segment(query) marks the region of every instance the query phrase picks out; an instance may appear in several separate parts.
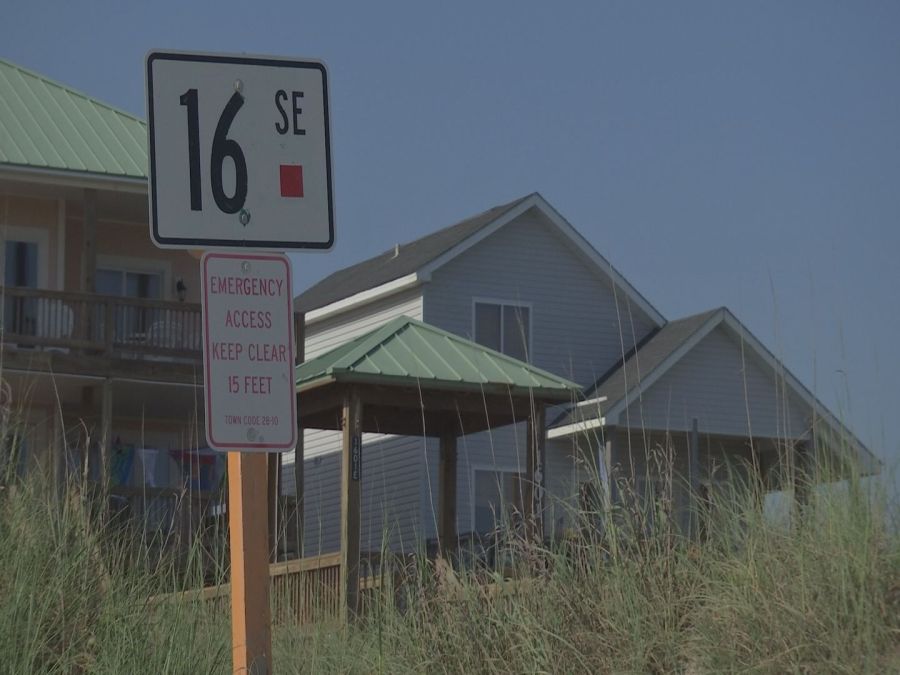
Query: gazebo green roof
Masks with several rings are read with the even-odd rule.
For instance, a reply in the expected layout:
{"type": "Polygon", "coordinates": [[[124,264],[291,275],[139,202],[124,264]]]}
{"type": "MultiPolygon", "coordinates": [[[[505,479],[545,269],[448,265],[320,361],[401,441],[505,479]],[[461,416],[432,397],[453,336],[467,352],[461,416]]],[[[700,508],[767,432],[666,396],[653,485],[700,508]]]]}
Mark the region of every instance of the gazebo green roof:
{"type": "Polygon", "coordinates": [[[393,385],[441,390],[479,390],[489,393],[529,394],[543,400],[569,401],[581,388],[578,384],[448,332],[409,317],[403,316],[394,319],[380,327],[300,365],[296,370],[297,390],[301,392],[329,382],[393,385]]]}

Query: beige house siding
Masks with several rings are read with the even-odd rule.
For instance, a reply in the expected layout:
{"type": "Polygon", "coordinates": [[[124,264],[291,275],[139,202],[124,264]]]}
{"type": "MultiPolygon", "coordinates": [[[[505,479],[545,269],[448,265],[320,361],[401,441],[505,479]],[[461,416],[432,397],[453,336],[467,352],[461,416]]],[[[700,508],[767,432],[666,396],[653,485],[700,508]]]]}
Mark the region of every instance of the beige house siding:
{"type": "Polygon", "coordinates": [[[0,238],[4,241],[8,238],[15,239],[16,235],[10,228],[33,231],[46,246],[40,253],[41,276],[46,277],[39,280],[39,286],[50,289],[60,289],[62,280],[59,271],[59,240],[59,201],[55,199],[0,195],[0,238]]]}
{"type": "MultiPolygon", "coordinates": [[[[200,303],[200,278],[199,261],[186,251],[158,249],[150,240],[148,226],[139,224],[111,222],[100,219],[97,225],[97,246],[98,266],[102,265],[103,257],[120,259],[124,266],[132,263],[132,269],[157,269],[164,272],[163,300],[176,300],[175,284],[177,279],[182,278],[187,287],[186,301],[200,303]]],[[[80,291],[81,266],[84,226],[81,216],[69,216],[66,220],[66,284],[68,290],[80,291]]]]}

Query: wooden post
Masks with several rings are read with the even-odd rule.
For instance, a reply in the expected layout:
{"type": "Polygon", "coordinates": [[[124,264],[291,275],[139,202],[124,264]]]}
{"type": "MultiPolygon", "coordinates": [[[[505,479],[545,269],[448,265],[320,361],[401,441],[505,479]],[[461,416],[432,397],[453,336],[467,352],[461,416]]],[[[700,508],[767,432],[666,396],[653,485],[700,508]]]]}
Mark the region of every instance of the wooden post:
{"type": "Polygon", "coordinates": [[[269,555],[269,562],[277,562],[278,548],[278,516],[279,482],[281,453],[269,453],[267,457],[267,524],[269,555]]]}
{"type": "Polygon", "coordinates": [[[96,250],[97,230],[97,194],[95,189],[85,189],[83,193],[83,230],[81,272],[81,291],[87,293],[96,293],[96,266],[97,254],[96,250]]]}
{"type": "Polygon", "coordinates": [[[545,449],[546,432],[545,407],[543,403],[535,403],[527,423],[527,444],[525,494],[526,502],[524,506],[526,519],[526,528],[530,529],[531,538],[539,543],[543,541],[544,535],[543,516],[546,481],[545,470],[546,466],[545,449]]]}
{"type": "MultiPolygon", "coordinates": [[[[295,509],[294,513],[296,532],[297,558],[303,558],[304,524],[304,482],[305,478],[304,451],[304,429],[301,421],[302,413],[301,402],[298,395],[297,407],[298,415],[298,424],[297,445],[295,449],[294,458],[295,509]]],[[[305,314],[301,312],[294,312],[295,353],[296,365],[302,364],[305,360],[305,314]]]]}
{"type": "Polygon", "coordinates": [[[808,473],[810,453],[810,441],[802,440],[793,445],[793,470],[791,476],[794,494],[794,510],[798,525],[802,518],[809,500],[810,478],[808,473]]]}
{"type": "MultiPolygon", "coordinates": [[[[112,393],[112,379],[108,378],[102,383],[101,402],[101,419],[99,443],[100,455],[100,470],[101,494],[105,497],[109,487],[110,465],[110,454],[113,398],[112,393]]],[[[104,511],[107,506],[104,502],[104,511]]]]}
{"type": "Polygon", "coordinates": [[[438,545],[442,554],[446,556],[457,546],[457,438],[454,432],[445,432],[440,438],[439,489],[439,520],[438,545]]]}
{"type": "Polygon", "coordinates": [[[617,427],[613,426],[604,427],[604,444],[602,450],[602,462],[606,473],[607,481],[605,500],[607,510],[617,503],[619,498],[617,482],[619,471],[620,462],[617,438],[617,427]]]}
{"type": "Polygon", "coordinates": [[[65,425],[61,415],[61,411],[57,411],[53,416],[53,421],[52,428],[54,439],[53,446],[56,448],[53,454],[52,465],[54,493],[57,499],[63,498],[66,493],[67,484],[66,479],[67,467],[65,425]]]}
{"type": "Polygon", "coordinates": [[[272,672],[267,539],[267,515],[266,500],[260,498],[267,483],[267,458],[264,453],[228,453],[228,505],[230,537],[232,610],[232,636],[233,672],[268,675],[272,672]]]}
{"type": "MultiPolygon", "coordinates": [[[[104,310],[104,339],[104,355],[108,358],[113,356],[115,340],[115,330],[116,326],[115,313],[115,305],[114,301],[110,299],[105,302],[103,306],[104,310]]],[[[120,336],[121,339],[125,336],[120,336]]]]}
{"type": "Polygon", "coordinates": [[[689,458],[690,496],[689,503],[691,504],[689,524],[690,535],[694,538],[698,538],[700,531],[700,509],[702,505],[700,498],[700,464],[698,419],[693,417],[689,441],[689,458]]]}
{"type": "Polygon", "coordinates": [[[358,393],[351,389],[344,398],[342,423],[343,433],[341,468],[341,529],[340,604],[341,619],[344,624],[354,618],[359,609],[358,596],[360,551],[360,487],[362,467],[362,406],[358,393]]]}

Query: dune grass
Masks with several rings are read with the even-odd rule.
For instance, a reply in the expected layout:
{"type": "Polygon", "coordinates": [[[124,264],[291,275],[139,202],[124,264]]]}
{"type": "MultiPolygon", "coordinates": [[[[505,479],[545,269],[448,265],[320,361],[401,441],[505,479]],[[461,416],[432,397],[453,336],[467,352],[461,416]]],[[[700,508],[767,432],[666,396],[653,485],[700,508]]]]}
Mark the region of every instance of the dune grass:
{"type": "MultiPolygon", "coordinates": [[[[703,538],[685,538],[659,514],[653,521],[664,524],[647,533],[641,511],[622,508],[571,515],[586,527],[548,547],[534,545],[511,532],[506,538],[510,558],[520,561],[516,580],[509,581],[487,566],[460,570],[421,559],[406,564],[403,587],[386,589],[369,603],[366,614],[345,630],[331,624],[274,628],[275,671],[284,673],[555,672],[704,673],[731,672],[900,673],[900,538],[884,495],[868,490],[856,479],[840,487],[811,490],[807,507],[788,522],[765,516],[751,490],[738,485],[709,501],[703,538]]],[[[230,673],[229,616],[193,599],[156,600],[157,596],[195,583],[197,579],[167,558],[155,560],[139,555],[140,543],[124,540],[119,530],[98,519],[87,491],[72,488],[63,496],[51,494],[39,480],[9,478],[0,493],[0,671],[14,673],[230,673]]]]}
{"type": "Polygon", "coordinates": [[[685,540],[673,529],[635,538],[629,514],[622,513],[606,524],[605,534],[579,536],[551,549],[530,547],[520,539],[512,543],[520,559],[529,560],[540,571],[529,579],[503,584],[498,577],[486,585],[484,572],[453,573],[430,564],[416,566],[402,613],[389,603],[373,608],[359,625],[342,635],[324,631],[288,632],[278,640],[286,672],[580,672],[695,673],[744,672],[875,673],[900,672],[900,537],[887,524],[884,501],[877,495],[861,495],[850,490],[817,490],[791,526],[764,516],[750,490],[734,489],[711,504],[710,524],[701,543],[685,540]]]}

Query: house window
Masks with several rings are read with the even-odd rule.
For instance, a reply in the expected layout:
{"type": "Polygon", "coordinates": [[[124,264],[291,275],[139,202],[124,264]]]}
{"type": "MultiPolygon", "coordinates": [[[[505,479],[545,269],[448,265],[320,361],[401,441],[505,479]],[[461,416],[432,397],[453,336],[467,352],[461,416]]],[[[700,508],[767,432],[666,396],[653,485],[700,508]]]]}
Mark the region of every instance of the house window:
{"type": "Polygon", "coordinates": [[[162,274],[151,272],[138,272],[115,269],[98,269],[95,282],[97,294],[149,299],[160,299],[162,295],[162,274]]]}
{"type": "MultiPolygon", "coordinates": [[[[159,272],[146,272],[107,268],[97,268],[95,280],[96,292],[103,295],[142,299],[162,299],[163,275],[159,272]]],[[[123,305],[116,307],[115,318],[116,325],[115,340],[138,339],[146,333],[158,318],[159,310],[154,308],[123,305]]]]}
{"type": "Polygon", "coordinates": [[[505,524],[513,524],[523,511],[523,474],[511,471],[475,470],[474,475],[474,523],[475,531],[480,534],[486,534],[505,524]]]}
{"type": "MultiPolygon", "coordinates": [[[[3,284],[9,287],[19,287],[36,288],[38,284],[38,243],[32,242],[7,240],[5,244],[3,284]]],[[[4,298],[4,312],[7,332],[28,335],[36,335],[37,313],[37,299],[8,296],[4,298]]]]}
{"type": "Polygon", "coordinates": [[[476,301],[474,308],[474,333],[476,342],[523,361],[527,360],[530,353],[530,307],[526,305],[507,303],[499,303],[476,301]]]}

